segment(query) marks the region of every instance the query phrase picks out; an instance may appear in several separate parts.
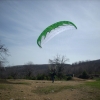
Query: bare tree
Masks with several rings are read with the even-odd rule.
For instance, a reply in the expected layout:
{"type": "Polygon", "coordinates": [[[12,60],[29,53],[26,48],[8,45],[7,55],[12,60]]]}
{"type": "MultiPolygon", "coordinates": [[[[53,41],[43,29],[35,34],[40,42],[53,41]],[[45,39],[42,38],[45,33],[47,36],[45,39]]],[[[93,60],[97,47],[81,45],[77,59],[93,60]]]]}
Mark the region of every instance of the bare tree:
{"type": "Polygon", "coordinates": [[[2,74],[5,70],[4,65],[4,64],[6,61],[5,55],[10,55],[8,53],[8,49],[4,46],[6,45],[3,45],[0,41],[0,77],[2,78],[3,77],[2,74]]]}
{"type": "Polygon", "coordinates": [[[26,78],[31,78],[31,77],[33,73],[33,63],[31,61],[25,64],[25,68],[26,78]]]}
{"type": "Polygon", "coordinates": [[[66,61],[70,60],[64,56],[60,57],[62,56],[58,55],[56,57],[55,56],[53,60],[49,59],[49,64],[50,62],[51,67],[50,67],[52,71],[55,71],[56,69],[56,74],[60,79],[64,76],[63,75],[64,68],[66,61]]]}
{"type": "Polygon", "coordinates": [[[3,63],[6,61],[5,55],[10,55],[8,54],[8,50],[3,43],[2,45],[0,41],[0,62],[3,63]]]}

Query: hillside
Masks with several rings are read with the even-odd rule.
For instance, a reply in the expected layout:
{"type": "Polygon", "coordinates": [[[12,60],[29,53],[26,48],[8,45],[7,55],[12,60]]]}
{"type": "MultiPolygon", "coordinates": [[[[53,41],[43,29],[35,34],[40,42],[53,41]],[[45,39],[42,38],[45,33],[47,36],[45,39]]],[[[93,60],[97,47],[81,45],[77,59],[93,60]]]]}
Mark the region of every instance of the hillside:
{"type": "MultiPolygon", "coordinates": [[[[2,78],[4,77],[8,77],[10,76],[20,78],[24,78],[26,76],[30,76],[28,75],[33,76],[35,76],[39,74],[48,74],[49,72],[49,66],[51,65],[47,64],[43,64],[41,65],[21,65],[6,67],[5,70],[1,71],[0,77],[2,78]]],[[[92,75],[100,74],[100,60],[94,60],[92,61],[86,61],[82,62],[81,60],[81,62],[73,63],[72,65],[68,64],[66,64],[64,65],[64,69],[63,73],[66,74],[73,74],[78,77],[83,71],[89,72],[87,73],[90,74],[94,74],[92,75]]]]}

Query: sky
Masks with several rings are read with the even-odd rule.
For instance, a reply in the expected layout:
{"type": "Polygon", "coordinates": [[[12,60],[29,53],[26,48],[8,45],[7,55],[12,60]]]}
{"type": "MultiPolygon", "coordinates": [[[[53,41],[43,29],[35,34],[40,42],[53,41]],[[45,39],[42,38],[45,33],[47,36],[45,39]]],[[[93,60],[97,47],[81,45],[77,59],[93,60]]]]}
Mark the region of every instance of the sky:
{"type": "Polygon", "coordinates": [[[67,63],[71,64],[75,62],[81,61],[92,60],[100,59],[100,0],[0,0],[0,39],[1,43],[5,45],[8,49],[10,54],[11,55],[7,57],[8,62],[7,64],[12,66],[13,65],[22,65],[31,62],[34,64],[48,64],[49,59],[53,59],[58,55],[62,56],[66,56],[69,60],[67,63]],[[49,41],[42,46],[42,48],[40,48],[37,44],[37,40],[38,36],[42,33],[42,31],[50,25],[59,21],[70,21],[74,23],[77,27],[77,30],[67,30],[57,35],[49,41]]]}

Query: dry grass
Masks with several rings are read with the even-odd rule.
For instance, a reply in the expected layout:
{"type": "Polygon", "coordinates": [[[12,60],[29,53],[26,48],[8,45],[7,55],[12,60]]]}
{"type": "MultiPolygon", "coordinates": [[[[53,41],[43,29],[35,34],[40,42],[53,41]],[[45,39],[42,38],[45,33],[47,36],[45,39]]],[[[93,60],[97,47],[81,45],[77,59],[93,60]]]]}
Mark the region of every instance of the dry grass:
{"type": "Polygon", "coordinates": [[[0,100],[100,100],[100,90],[96,88],[93,88],[87,85],[85,85],[87,81],[85,80],[75,80],[74,78],[74,81],[55,81],[55,83],[53,83],[50,81],[43,81],[27,80],[1,80],[0,83],[0,100]]]}

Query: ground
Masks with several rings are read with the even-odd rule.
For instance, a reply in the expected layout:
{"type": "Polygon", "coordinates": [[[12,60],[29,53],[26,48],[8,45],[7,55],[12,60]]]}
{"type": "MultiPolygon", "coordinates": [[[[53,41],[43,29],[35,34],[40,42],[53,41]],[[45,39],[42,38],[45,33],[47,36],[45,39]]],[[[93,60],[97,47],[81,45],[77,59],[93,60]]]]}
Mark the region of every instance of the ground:
{"type": "Polygon", "coordinates": [[[83,80],[76,78],[75,78],[71,81],[56,81],[53,83],[50,81],[42,80],[44,81],[40,80],[41,81],[37,80],[22,80],[18,79],[14,80],[1,80],[0,83],[0,100],[100,100],[100,90],[98,89],[92,88],[88,86],[87,86],[84,84],[88,81],[95,81],[93,80],[83,80]]]}

